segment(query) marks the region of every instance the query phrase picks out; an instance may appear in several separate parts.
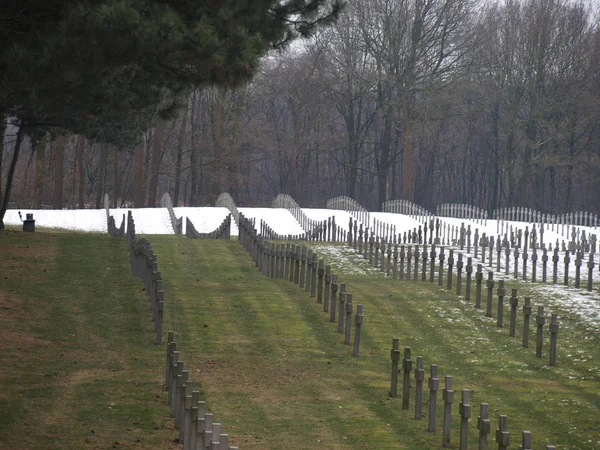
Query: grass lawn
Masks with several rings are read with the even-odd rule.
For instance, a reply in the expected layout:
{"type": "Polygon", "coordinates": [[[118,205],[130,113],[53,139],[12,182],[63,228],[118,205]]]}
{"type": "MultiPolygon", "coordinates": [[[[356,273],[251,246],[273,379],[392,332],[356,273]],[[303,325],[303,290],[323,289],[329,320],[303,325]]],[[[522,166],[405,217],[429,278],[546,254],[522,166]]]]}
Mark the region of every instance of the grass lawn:
{"type": "Polygon", "coordinates": [[[426,375],[432,363],[439,366],[441,386],[445,375],[453,375],[455,395],[452,442],[458,444],[458,407],[461,389],[470,389],[472,410],[469,445],[476,449],[477,436],[476,419],[481,401],[489,403],[492,428],[489,447],[495,447],[494,436],[499,414],[507,414],[514,449],[518,446],[522,429],[532,431],[535,449],[552,443],[563,449],[600,449],[600,368],[600,337],[563,322],[559,338],[558,367],[548,367],[547,347],[543,359],[535,358],[533,343],[528,350],[521,347],[519,337],[509,339],[507,329],[497,330],[494,321],[450,293],[428,283],[396,281],[372,274],[363,275],[351,264],[330,259],[341,282],[346,282],[355,304],[364,304],[365,323],[360,358],[353,358],[337,329],[305,291],[283,280],[269,280],[259,273],[238,243],[187,239],[183,237],[151,236],[165,284],[166,300],[166,328],[176,330],[178,347],[194,381],[199,382],[209,409],[241,449],[345,448],[437,448],[441,446],[441,391],[438,398],[438,431],[434,434],[425,432],[427,420],[413,421],[413,411],[401,411],[401,399],[389,399],[391,361],[389,355],[393,336],[400,338],[401,347],[412,346],[413,361],[418,354],[424,356],[426,375]],[[573,347],[585,358],[573,358],[573,347]]]}
{"type": "Polygon", "coordinates": [[[179,448],[173,441],[176,436],[160,384],[163,374],[163,350],[155,345],[149,305],[139,281],[130,273],[126,241],[113,239],[104,234],[81,234],[58,232],[25,233],[7,230],[0,232],[0,407],[0,449],[159,448],[179,448]]]}
{"type": "MultiPolygon", "coordinates": [[[[264,278],[237,241],[191,240],[181,236],[148,236],[158,259],[165,292],[165,331],[174,330],[179,353],[215,420],[221,422],[232,443],[242,449],[440,449],[443,376],[453,376],[455,397],[452,422],[452,447],[457,449],[460,393],[463,388],[471,390],[470,448],[477,448],[476,421],[481,401],[489,403],[492,428],[488,448],[497,448],[494,439],[499,414],[507,414],[512,448],[519,447],[521,430],[532,430],[535,450],[553,442],[560,449],[600,449],[600,335],[565,313],[559,336],[558,366],[549,368],[546,347],[543,359],[535,358],[533,342],[528,350],[520,346],[520,321],[516,338],[509,338],[507,329],[497,330],[494,321],[451,293],[428,283],[392,280],[366,269],[361,261],[348,261],[343,250],[328,253],[328,261],[353,295],[353,304],[363,304],[365,318],[360,358],[351,357],[352,350],[310,294],[288,282],[264,278]],[[430,364],[438,364],[440,378],[437,433],[427,433],[427,403],[422,421],[413,420],[414,394],[411,390],[410,411],[402,411],[401,384],[398,398],[390,399],[391,343],[398,336],[401,348],[410,345],[414,362],[419,354],[425,359],[426,387],[430,364]]],[[[3,336],[0,357],[0,449],[140,448],[180,448],[161,386],[164,373],[164,346],[155,346],[150,308],[140,281],[131,276],[125,241],[103,235],[5,231],[0,234],[0,332],[3,336]]]]}

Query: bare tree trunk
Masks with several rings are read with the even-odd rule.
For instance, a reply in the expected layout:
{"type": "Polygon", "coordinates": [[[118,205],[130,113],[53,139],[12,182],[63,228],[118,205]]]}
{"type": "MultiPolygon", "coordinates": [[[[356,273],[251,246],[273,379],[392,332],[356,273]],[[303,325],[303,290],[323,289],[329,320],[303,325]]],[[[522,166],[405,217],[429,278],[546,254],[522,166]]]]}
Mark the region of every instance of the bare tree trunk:
{"type": "Polygon", "coordinates": [[[149,188],[149,179],[151,175],[150,171],[151,155],[151,146],[150,142],[153,140],[154,130],[152,130],[152,133],[147,133],[145,137],[144,146],[143,174],[143,191],[144,205],[148,205],[146,201],[149,188]]]}
{"type": "Polygon", "coordinates": [[[7,177],[6,187],[0,208],[0,230],[5,228],[3,220],[6,213],[11,192],[12,188],[12,183],[14,176],[16,165],[18,159],[23,138],[24,134],[24,127],[20,125],[17,135],[13,156],[7,177]]]}
{"type": "Polygon", "coordinates": [[[65,140],[65,136],[60,135],[55,138],[55,163],[54,186],[54,194],[53,209],[62,209],[63,205],[64,177],[64,162],[65,140]]]}
{"type": "Polygon", "coordinates": [[[222,191],[228,190],[227,181],[225,178],[224,165],[225,164],[223,152],[222,132],[223,126],[223,114],[225,98],[225,88],[218,86],[214,104],[215,112],[214,135],[214,169],[212,175],[212,184],[211,189],[212,195],[211,204],[215,201],[222,191]]]}
{"type": "Polygon", "coordinates": [[[240,171],[240,166],[242,146],[239,141],[241,115],[244,102],[244,92],[239,90],[234,100],[235,106],[233,110],[233,146],[229,149],[227,158],[228,164],[228,191],[235,199],[239,199],[240,171]]]}
{"type": "Polygon", "coordinates": [[[381,142],[381,151],[379,160],[379,164],[377,168],[378,186],[378,203],[374,209],[378,211],[387,199],[387,184],[390,166],[390,159],[392,140],[393,113],[391,105],[386,108],[384,122],[384,127],[381,142]]]}
{"type": "Polygon", "coordinates": [[[161,158],[161,153],[167,122],[162,122],[155,126],[152,147],[152,154],[151,173],[149,189],[149,197],[148,206],[152,208],[156,207],[156,202],[159,179],[159,174],[161,158]]]}
{"type": "Polygon", "coordinates": [[[46,136],[45,136],[34,143],[34,149],[36,158],[35,167],[35,175],[33,207],[35,209],[39,209],[41,205],[42,201],[42,197],[44,189],[44,175],[43,170],[45,159],[46,136]]]}
{"type": "Polygon", "coordinates": [[[0,114],[0,198],[2,198],[2,166],[4,147],[4,141],[6,126],[6,117],[4,114],[0,114]]]}
{"type": "Polygon", "coordinates": [[[134,208],[143,208],[145,205],[144,173],[144,143],[142,142],[136,147],[135,152],[135,170],[134,193],[134,208]]]}
{"type": "Polygon", "coordinates": [[[68,209],[76,209],[77,207],[76,201],[77,191],[77,179],[78,181],[77,172],[77,144],[75,144],[72,161],[72,166],[70,170],[71,178],[71,184],[70,197],[68,200],[68,209]]]}
{"type": "Polygon", "coordinates": [[[119,208],[120,186],[121,182],[120,177],[120,166],[119,162],[120,157],[120,153],[116,147],[113,156],[113,203],[112,201],[113,208],[119,208]]]}
{"type": "Polygon", "coordinates": [[[79,135],[77,143],[77,160],[79,180],[78,193],[78,200],[79,208],[82,209],[85,207],[84,202],[85,180],[84,173],[84,152],[86,143],[86,139],[84,135],[79,135]]]}
{"type": "Polygon", "coordinates": [[[178,135],[177,154],[176,158],[175,177],[175,183],[173,200],[174,206],[178,206],[179,202],[180,189],[181,179],[181,174],[182,158],[184,143],[186,123],[187,121],[187,101],[186,105],[183,111],[180,130],[178,135]]]}
{"type": "Polygon", "coordinates": [[[302,109],[299,103],[294,118],[294,132],[292,150],[290,157],[290,165],[288,189],[290,195],[298,202],[302,201],[299,198],[298,163],[298,159],[300,140],[301,111],[302,109]]]}
{"type": "Polygon", "coordinates": [[[190,195],[189,202],[190,206],[197,206],[198,177],[197,160],[197,156],[198,152],[196,142],[195,120],[196,116],[196,94],[192,98],[192,103],[190,112],[191,126],[191,131],[190,135],[191,139],[190,160],[190,195]]]}
{"type": "Polygon", "coordinates": [[[413,136],[412,123],[410,115],[410,109],[408,93],[404,92],[402,96],[403,131],[403,140],[404,142],[402,156],[402,198],[406,200],[413,201],[413,167],[414,163],[413,146],[413,136]]]}
{"type": "Polygon", "coordinates": [[[105,191],[105,183],[107,151],[108,144],[102,143],[100,146],[100,156],[99,169],[98,186],[96,200],[96,209],[102,208],[102,199],[104,195],[105,191]]]}

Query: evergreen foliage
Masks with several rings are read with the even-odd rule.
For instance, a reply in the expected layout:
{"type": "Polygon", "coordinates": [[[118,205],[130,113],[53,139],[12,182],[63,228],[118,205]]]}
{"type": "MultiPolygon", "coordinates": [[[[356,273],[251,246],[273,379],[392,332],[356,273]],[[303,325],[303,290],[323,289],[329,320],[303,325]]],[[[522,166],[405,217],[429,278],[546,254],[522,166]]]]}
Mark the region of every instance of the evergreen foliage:
{"type": "MultiPolygon", "coordinates": [[[[214,84],[233,86],[251,78],[261,56],[271,49],[281,49],[298,36],[308,36],[319,24],[327,24],[336,18],[342,6],[340,0],[24,0],[7,0],[0,10],[0,115],[5,114],[26,133],[38,128],[57,128],[123,147],[130,147],[158,120],[172,117],[180,97],[193,87],[214,84]]],[[[7,201],[0,208],[0,226],[7,201]]]]}

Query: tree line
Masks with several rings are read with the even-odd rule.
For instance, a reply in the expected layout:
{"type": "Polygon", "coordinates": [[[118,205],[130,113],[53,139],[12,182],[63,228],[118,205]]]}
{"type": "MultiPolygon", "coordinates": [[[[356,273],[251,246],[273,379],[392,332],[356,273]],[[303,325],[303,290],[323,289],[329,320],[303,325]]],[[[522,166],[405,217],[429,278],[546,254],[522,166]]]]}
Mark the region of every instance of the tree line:
{"type": "MultiPolygon", "coordinates": [[[[4,182],[0,182],[0,227],[10,199],[14,179],[28,173],[27,167],[17,172],[21,151],[29,149],[36,161],[36,193],[43,192],[44,155],[51,151],[54,168],[54,206],[63,204],[65,158],[70,135],[77,135],[79,194],[86,195],[85,177],[86,141],[92,142],[99,147],[98,167],[93,190],[104,190],[105,178],[112,171],[106,167],[107,153],[134,149],[140,145],[147,130],[154,127],[154,141],[157,149],[168,121],[176,118],[192,89],[219,85],[232,89],[251,78],[261,57],[273,49],[283,49],[298,37],[309,36],[319,27],[334,21],[342,7],[341,0],[262,0],[247,2],[232,0],[209,2],[189,0],[22,0],[5,2],[0,10],[0,161],[4,182]]],[[[155,202],[154,188],[149,191],[149,203],[155,202]]],[[[160,165],[156,157],[151,164],[160,165]]],[[[157,171],[151,171],[153,182],[157,171]]]]}
{"type": "MultiPolygon", "coordinates": [[[[29,141],[30,155],[19,162],[13,204],[32,206],[98,206],[104,192],[109,194],[114,205],[156,206],[158,193],[169,192],[177,205],[211,205],[221,192],[228,191],[241,205],[267,205],[279,193],[291,194],[302,206],[323,206],[327,199],[344,193],[375,211],[388,199],[404,198],[430,208],[445,202],[470,203],[491,211],[502,206],[524,206],[555,213],[578,210],[600,211],[600,48],[600,14],[593,4],[563,0],[507,0],[495,3],[472,0],[354,0],[347,3],[334,25],[313,30],[315,34],[285,52],[267,52],[251,75],[236,83],[204,82],[182,92],[176,115],[168,116],[142,131],[134,144],[123,144],[89,134],[46,135],[29,141]]],[[[117,113],[105,132],[120,134],[117,113]]],[[[4,152],[5,170],[13,145],[7,144],[4,152]]]]}

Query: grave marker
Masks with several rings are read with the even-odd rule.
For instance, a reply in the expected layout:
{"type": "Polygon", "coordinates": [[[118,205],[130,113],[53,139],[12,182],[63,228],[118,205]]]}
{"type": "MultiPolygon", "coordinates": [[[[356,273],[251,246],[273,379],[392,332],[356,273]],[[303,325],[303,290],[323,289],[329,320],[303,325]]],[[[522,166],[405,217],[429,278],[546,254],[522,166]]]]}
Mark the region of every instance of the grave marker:
{"type": "Polygon", "coordinates": [[[469,420],[471,413],[470,398],[470,393],[468,389],[463,389],[461,401],[459,405],[459,413],[461,417],[460,430],[460,437],[459,450],[467,450],[468,436],[468,426],[469,420]]]}
{"type": "Polygon", "coordinates": [[[361,330],[363,322],[363,305],[358,303],[357,307],[357,311],[355,317],[355,333],[354,338],[353,357],[359,357],[360,342],[361,330]]]}
{"type": "Polygon", "coordinates": [[[550,343],[550,355],[549,366],[556,366],[556,357],[557,335],[559,330],[559,326],[557,316],[557,314],[551,314],[550,333],[551,338],[550,343]]]}
{"type": "Polygon", "coordinates": [[[399,338],[394,338],[391,353],[392,366],[391,373],[391,384],[390,395],[393,399],[397,397],[398,368],[398,364],[400,359],[399,342],[399,338]]]}
{"type": "Polygon", "coordinates": [[[489,408],[487,403],[480,403],[480,415],[478,416],[478,420],[477,427],[479,431],[479,450],[487,450],[488,446],[487,445],[488,436],[491,431],[491,423],[489,419],[489,408]]]}
{"type": "Polygon", "coordinates": [[[499,427],[496,431],[496,441],[498,444],[498,450],[506,450],[510,443],[510,434],[507,429],[508,421],[508,417],[505,415],[500,415],[499,422],[499,427]]]}
{"type": "Polygon", "coordinates": [[[544,308],[543,306],[538,306],[538,313],[536,317],[537,330],[536,341],[536,357],[541,358],[542,354],[543,338],[543,327],[545,323],[544,308]]]}
{"type": "Polygon", "coordinates": [[[416,382],[415,393],[415,419],[419,421],[422,417],[423,393],[423,382],[425,377],[424,374],[424,367],[423,356],[417,356],[417,366],[415,370],[415,378],[416,382]]]}
{"type": "Polygon", "coordinates": [[[493,293],[494,283],[493,276],[493,272],[488,272],[487,289],[487,293],[486,316],[488,317],[492,317],[492,309],[493,293]]]}
{"type": "MultiPolygon", "coordinates": [[[[331,292],[330,316],[330,322],[335,323],[336,319],[337,292],[338,288],[337,275],[332,275],[331,292]]],[[[343,284],[344,288],[345,291],[345,284],[343,284]]]]}
{"type": "Polygon", "coordinates": [[[410,377],[412,368],[411,351],[411,347],[405,347],[403,362],[403,386],[402,409],[407,410],[409,409],[410,389],[410,377]]]}
{"type": "Polygon", "coordinates": [[[451,438],[451,421],[452,405],[454,396],[454,392],[452,389],[452,376],[445,376],[445,387],[443,390],[444,412],[443,419],[443,447],[446,448],[450,446],[451,438]]]}
{"type": "MultiPolygon", "coordinates": [[[[347,292],[346,296],[345,317],[346,315],[345,324],[345,331],[344,329],[345,335],[344,344],[349,345],[351,344],[351,332],[352,312],[353,308],[352,299],[352,294],[347,292]]],[[[342,310],[340,307],[340,317],[342,316],[341,312],[342,310]]]]}
{"type": "Polygon", "coordinates": [[[437,392],[439,389],[439,380],[438,376],[437,365],[433,364],[432,363],[430,371],[430,377],[428,381],[428,385],[430,392],[429,405],[429,409],[428,432],[435,432],[436,426],[436,420],[437,392]]]}

